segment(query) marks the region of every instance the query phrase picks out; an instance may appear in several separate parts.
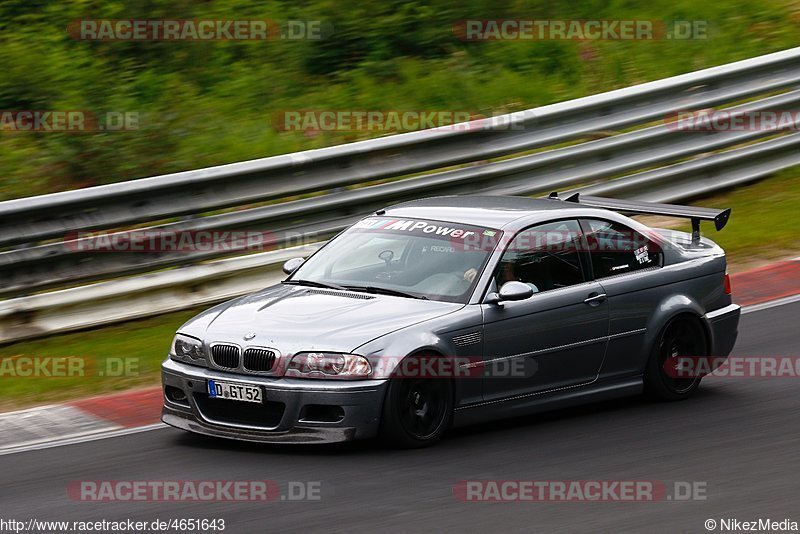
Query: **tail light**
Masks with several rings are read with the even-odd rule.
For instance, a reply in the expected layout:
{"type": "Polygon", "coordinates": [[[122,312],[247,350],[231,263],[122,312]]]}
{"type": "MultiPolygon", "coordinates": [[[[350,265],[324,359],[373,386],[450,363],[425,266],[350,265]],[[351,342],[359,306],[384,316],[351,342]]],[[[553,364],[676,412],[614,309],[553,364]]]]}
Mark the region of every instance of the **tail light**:
{"type": "Polygon", "coordinates": [[[726,273],[724,277],[724,289],[726,294],[730,295],[732,292],[731,286],[730,275],[726,273]]]}

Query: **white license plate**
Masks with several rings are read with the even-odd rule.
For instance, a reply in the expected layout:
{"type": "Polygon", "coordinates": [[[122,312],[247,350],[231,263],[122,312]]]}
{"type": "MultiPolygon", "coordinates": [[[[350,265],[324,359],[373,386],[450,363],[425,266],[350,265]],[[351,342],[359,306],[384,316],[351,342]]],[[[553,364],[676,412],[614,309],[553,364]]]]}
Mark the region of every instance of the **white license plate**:
{"type": "Polygon", "coordinates": [[[261,387],[229,383],[225,382],[220,382],[216,380],[208,380],[208,393],[210,398],[217,398],[247,402],[259,403],[263,403],[262,391],[261,387]]]}

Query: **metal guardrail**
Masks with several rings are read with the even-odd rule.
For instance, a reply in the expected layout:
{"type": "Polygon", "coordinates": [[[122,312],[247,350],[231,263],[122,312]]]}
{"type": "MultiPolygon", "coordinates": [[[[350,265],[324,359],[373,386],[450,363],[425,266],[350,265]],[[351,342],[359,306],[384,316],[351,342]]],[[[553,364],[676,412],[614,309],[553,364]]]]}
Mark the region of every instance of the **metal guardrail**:
{"type": "Polygon", "coordinates": [[[660,201],[675,201],[750,181],[800,163],[800,134],[788,132],[748,131],[685,132],[668,127],[666,117],[679,111],[719,108],[747,111],[793,109],[800,101],[800,47],[790,50],[592,96],[533,109],[458,128],[438,128],[263,159],[0,203],[0,278],[4,279],[0,297],[17,297],[40,291],[194,264],[238,253],[242,250],[179,252],[94,253],[87,239],[67,239],[74,232],[118,230],[117,238],[127,237],[123,227],[133,225],[163,232],[215,230],[252,230],[269,232],[278,247],[296,244],[298,236],[326,238],[364,214],[394,202],[430,195],[472,193],[530,195],[572,189],[594,194],[660,201]],[[315,194],[309,198],[285,201],[305,193],[315,194]],[[239,210],[206,215],[233,207],[239,210]]]}
{"type": "Polygon", "coordinates": [[[49,292],[0,302],[0,344],[150,316],[215,303],[249,293],[278,282],[285,277],[280,268],[282,263],[293,257],[310,255],[318,248],[318,244],[242,256],[129,278],[97,283],[77,288],[49,292]]]}
{"type": "Polygon", "coordinates": [[[595,132],[612,130],[661,119],[674,111],[709,107],[786,88],[800,82],[800,49],[796,48],[760,57],[517,113],[512,118],[522,129],[513,131],[503,127],[508,121],[497,120],[501,126],[461,130],[445,128],[415,132],[332,147],[109,185],[9,201],[0,203],[0,246],[60,237],[71,231],[108,228],[206,211],[422,172],[463,163],[474,162],[574,140],[595,132]]]}

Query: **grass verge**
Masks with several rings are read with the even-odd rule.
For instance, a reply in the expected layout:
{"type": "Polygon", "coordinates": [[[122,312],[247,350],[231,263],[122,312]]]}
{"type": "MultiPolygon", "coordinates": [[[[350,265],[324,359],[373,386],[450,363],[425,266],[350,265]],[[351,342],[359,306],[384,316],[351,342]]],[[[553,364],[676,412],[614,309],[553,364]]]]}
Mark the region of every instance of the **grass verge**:
{"type": "Polygon", "coordinates": [[[165,358],[174,333],[181,324],[201,310],[192,309],[95,329],[31,340],[0,347],[0,411],[49,403],[139,387],[159,384],[160,364],[165,358]],[[30,361],[38,361],[43,365],[38,369],[31,366],[30,361]]]}

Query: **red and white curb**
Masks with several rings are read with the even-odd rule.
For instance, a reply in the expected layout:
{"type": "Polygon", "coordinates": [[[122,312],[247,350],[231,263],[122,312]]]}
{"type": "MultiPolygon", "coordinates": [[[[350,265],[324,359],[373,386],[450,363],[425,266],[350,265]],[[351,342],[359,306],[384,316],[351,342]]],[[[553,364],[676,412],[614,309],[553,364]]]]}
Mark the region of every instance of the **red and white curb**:
{"type": "Polygon", "coordinates": [[[782,261],[759,268],[731,275],[732,288],[735,301],[743,306],[743,314],[800,301],[800,257],[786,261],[782,261]]]}
{"type": "MultiPolygon", "coordinates": [[[[163,428],[160,418],[163,396],[160,386],[83,399],[63,404],[44,406],[0,415],[0,455],[53,447],[163,428]]],[[[732,275],[731,280],[735,301],[743,307],[743,314],[800,301],[800,257],[744,272],[732,275]]]]}
{"type": "Polygon", "coordinates": [[[0,455],[22,452],[100,439],[161,428],[160,415],[163,399],[160,386],[89,398],[63,404],[43,406],[0,415],[0,455]]]}

